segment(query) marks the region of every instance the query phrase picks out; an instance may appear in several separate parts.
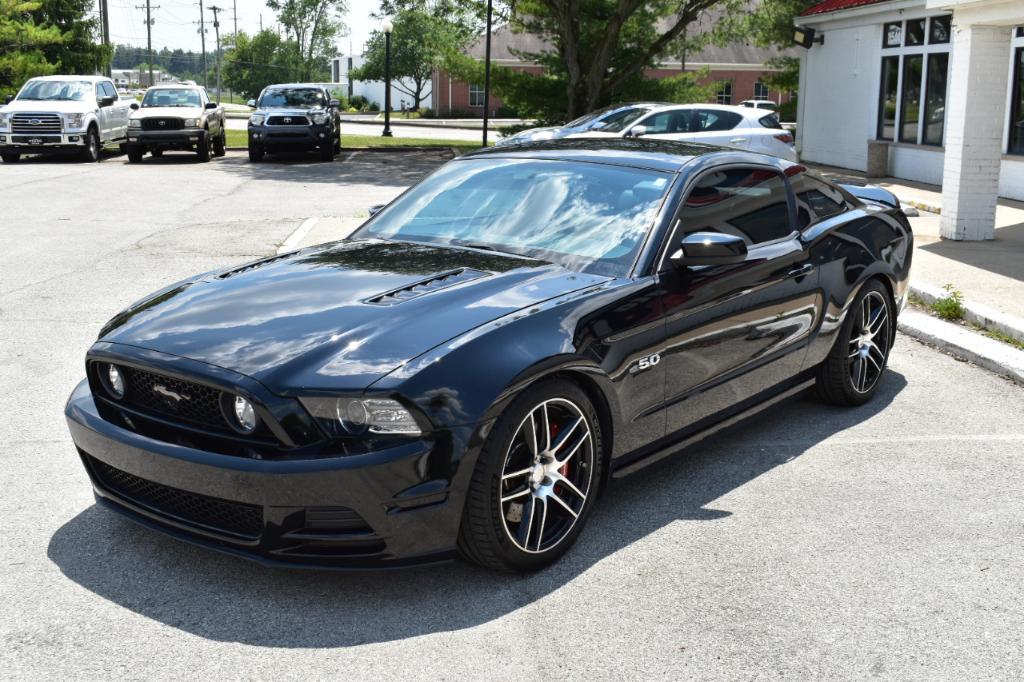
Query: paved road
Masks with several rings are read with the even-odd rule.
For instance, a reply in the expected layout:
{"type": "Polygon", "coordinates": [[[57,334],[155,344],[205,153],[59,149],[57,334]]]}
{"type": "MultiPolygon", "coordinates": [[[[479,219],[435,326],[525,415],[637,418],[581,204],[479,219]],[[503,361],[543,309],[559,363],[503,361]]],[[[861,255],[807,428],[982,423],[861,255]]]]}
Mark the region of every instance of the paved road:
{"type": "MultiPolygon", "coordinates": [[[[391,129],[395,138],[412,138],[476,142],[481,140],[481,132],[467,129],[442,128],[407,125],[392,123],[391,129]]],[[[383,124],[375,125],[343,122],[340,127],[343,140],[346,135],[380,135],[383,129],[383,124]]],[[[247,130],[247,119],[227,119],[227,128],[233,130],[247,130]]],[[[496,130],[491,130],[488,137],[492,141],[500,138],[500,134],[496,130]]]]}
{"type": "Polygon", "coordinates": [[[102,323],[128,301],[184,275],[270,252],[307,215],[353,215],[436,165],[437,157],[368,155],[343,163],[245,164],[238,155],[204,165],[169,160],[130,167],[117,158],[95,166],[60,163],[0,164],[0,238],[0,385],[7,415],[0,422],[0,676],[7,678],[450,678],[865,678],[1019,678],[1024,672],[1024,424],[1024,390],[901,336],[878,401],[849,412],[798,399],[700,448],[614,484],[568,559],[540,575],[498,576],[464,564],[383,574],[326,574],[274,571],[179,544],[96,508],[63,422],[62,402],[82,374],[83,355],[102,323]]]}

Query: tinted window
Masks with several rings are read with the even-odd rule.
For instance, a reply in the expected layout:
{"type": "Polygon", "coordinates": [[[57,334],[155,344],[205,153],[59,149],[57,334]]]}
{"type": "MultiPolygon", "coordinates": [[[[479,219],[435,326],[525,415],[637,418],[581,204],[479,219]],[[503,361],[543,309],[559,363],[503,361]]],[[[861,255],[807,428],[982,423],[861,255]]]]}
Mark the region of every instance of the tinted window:
{"type": "Polygon", "coordinates": [[[781,129],[781,124],[778,115],[773,113],[769,115],[764,116],[759,119],[759,123],[762,127],[772,129],[781,129]]]}
{"type": "Polygon", "coordinates": [[[100,83],[100,86],[104,95],[111,98],[117,99],[117,94],[112,84],[104,81],[100,83]]]}
{"type": "Polygon", "coordinates": [[[1024,46],[1015,50],[1014,62],[1012,100],[1010,110],[1010,122],[1008,154],[1024,154],[1024,46]]]}
{"type": "Polygon", "coordinates": [[[694,112],[692,127],[694,132],[710,132],[730,130],[736,127],[742,120],[742,116],[734,112],[715,110],[706,110],[702,109],[694,112]]]}
{"type": "Polygon", "coordinates": [[[923,65],[923,55],[907,55],[903,61],[903,94],[900,118],[900,141],[912,143],[917,143],[917,138],[921,98],[921,85],[923,65]]]}
{"type": "Polygon", "coordinates": [[[627,275],[654,220],[674,176],[649,170],[565,161],[474,159],[449,163],[406,193],[353,236],[360,238],[380,237],[432,243],[478,245],[558,263],[573,270],[618,276],[627,275]]]}
{"type": "Polygon", "coordinates": [[[805,172],[790,178],[797,204],[798,226],[801,229],[837,214],[844,212],[850,208],[845,197],[839,189],[820,179],[805,172]]]}
{"type": "Polygon", "coordinates": [[[640,123],[646,127],[647,134],[657,134],[680,133],[690,132],[690,110],[674,110],[661,112],[648,117],[640,123]]]}
{"type": "Polygon", "coordinates": [[[949,53],[935,53],[928,56],[928,62],[923,140],[923,144],[941,145],[943,140],[949,53]]]}
{"type": "Polygon", "coordinates": [[[790,223],[785,182],[776,171],[765,169],[732,169],[723,171],[711,171],[701,176],[691,190],[679,215],[679,226],[673,240],[695,232],[717,232],[739,235],[750,245],[773,241],[787,236],[793,232],[790,223]]]}
{"type": "Polygon", "coordinates": [[[258,104],[262,108],[303,107],[321,107],[327,105],[327,101],[322,91],[318,89],[306,88],[283,88],[264,91],[258,104]]]}
{"type": "Polygon", "coordinates": [[[882,62],[881,85],[881,92],[879,106],[879,117],[877,137],[883,140],[894,140],[898,91],[899,57],[883,57],[882,62]]]}
{"type": "Polygon", "coordinates": [[[629,110],[627,113],[616,121],[605,126],[602,130],[604,132],[622,132],[631,124],[642,116],[648,113],[651,110],[644,108],[629,110]]]}

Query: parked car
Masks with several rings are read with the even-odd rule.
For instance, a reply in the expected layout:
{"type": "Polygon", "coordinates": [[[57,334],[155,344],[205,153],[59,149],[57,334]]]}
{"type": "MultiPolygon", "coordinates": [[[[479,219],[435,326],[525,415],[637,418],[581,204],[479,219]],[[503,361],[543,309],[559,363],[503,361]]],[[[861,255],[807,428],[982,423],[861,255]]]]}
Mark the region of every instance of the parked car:
{"type": "Polygon", "coordinates": [[[169,84],[153,86],[147,90],[141,103],[131,103],[133,111],[129,119],[127,154],[130,163],[140,163],[147,151],[154,157],[160,157],[166,151],[188,151],[196,153],[200,161],[209,161],[212,156],[224,156],[226,147],[226,132],[224,108],[217,103],[212,101],[204,87],[196,85],[169,84]]]}
{"type": "Polygon", "coordinates": [[[710,104],[663,105],[630,122],[622,121],[604,126],[600,130],[574,135],[570,137],[647,137],[664,140],[695,142],[733,147],[768,154],[791,161],[797,160],[792,133],[782,128],[776,113],[753,108],[710,104]]]}
{"type": "Polygon", "coordinates": [[[67,422],[99,502],[145,525],[211,548],[270,564],[393,566],[462,556],[496,570],[535,570],[553,562],[577,540],[604,485],[813,386],[829,402],[850,407],[871,401],[883,383],[898,314],[907,298],[912,232],[894,196],[881,188],[842,188],[781,159],[749,152],[645,139],[568,140],[480,150],[450,162],[375,214],[347,239],[187,278],[125,309],[107,323],[85,358],[86,375],[66,403],[67,422]]]}
{"type": "Polygon", "coordinates": [[[498,140],[494,146],[500,146],[562,138],[574,134],[600,129],[613,123],[623,122],[627,124],[654,108],[663,105],[656,103],[632,103],[615,105],[592,112],[560,126],[540,127],[528,129],[498,140]]]}
{"type": "Polygon", "coordinates": [[[320,85],[298,83],[272,85],[265,88],[257,100],[249,100],[248,105],[256,110],[249,117],[248,132],[248,152],[250,161],[257,162],[262,161],[266,153],[297,151],[319,151],[321,161],[332,161],[341,148],[340,129],[339,100],[332,99],[326,88],[320,85]]]}
{"type": "Polygon", "coordinates": [[[102,145],[125,143],[130,101],[118,95],[111,79],[94,76],[64,76],[57,75],[29,79],[15,97],[8,97],[6,105],[0,111],[0,158],[9,163],[18,161],[23,154],[76,153],[85,161],[99,162],[102,145]]]}
{"type": "Polygon", "coordinates": [[[778,104],[770,100],[762,99],[748,99],[750,100],[745,100],[739,103],[739,106],[750,108],[763,109],[773,111],[778,111],[778,104]]]}

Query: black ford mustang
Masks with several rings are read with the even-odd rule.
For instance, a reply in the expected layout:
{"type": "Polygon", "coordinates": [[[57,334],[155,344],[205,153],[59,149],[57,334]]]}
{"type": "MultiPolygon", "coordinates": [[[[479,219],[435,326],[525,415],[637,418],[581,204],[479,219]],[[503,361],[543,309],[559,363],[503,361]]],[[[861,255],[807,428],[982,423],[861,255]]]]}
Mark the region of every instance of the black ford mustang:
{"type": "Polygon", "coordinates": [[[463,556],[497,570],[532,570],[558,559],[575,541],[607,480],[650,463],[810,386],[826,400],[849,406],[869,401],[881,382],[907,287],[912,233],[892,194],[875,188],[845,188],[824,181],[797,164],[746,152],[641,140],[562,141],[507,147],[470,154],[446,165],[374,216],[349,239],[190,278],[133,305],[108,322],[86,357],[87,376],[66,404],[67,422],[101,504],[171,535],[267,563],[354,567],[397,565],[463,556]]]}

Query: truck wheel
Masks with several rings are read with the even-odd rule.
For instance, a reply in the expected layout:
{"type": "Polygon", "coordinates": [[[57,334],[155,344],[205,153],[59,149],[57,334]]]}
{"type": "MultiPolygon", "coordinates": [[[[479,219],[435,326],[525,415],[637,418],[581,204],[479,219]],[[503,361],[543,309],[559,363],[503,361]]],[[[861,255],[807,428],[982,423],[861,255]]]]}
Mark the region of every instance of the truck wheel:
{"type": "Polygon", "coordinates": [[[143,159],[144,151],[142,148],[135,145],[131,145],[127,147],[126,153],[129,163],[140,163],[143,159]]]}
{"type": "Polygon", "coordinates": [[[94,163],[100,161],[100,141],[98,133],[95,127],[90,127],[86,136],[86,144],[81,153],[81,159],[86,162],[94,163]]]}
{"type": "Polygon", "coordinates": [[[163,154],[163,150],[161,149],[153,149],[149,152],[153,158],[161,158],[163,154]]]}
{"type": "Polygon", "coordinates": [[[214,155],[218,157],[223,157],[226,153],[226,132],[222,129],[219,135],[213,140],[213,147],[214,155]]]}
{"type": "Polygon", "coordinates": [[[6,153],[0,154],[0,158],[6,163],[14,163],[20,160],[21,154],[16,152],[12,152],[10,153],[6,153]]]}
{"type": "Polygon", "coordinates": [[[208,162],[211,157],[211,140],[208,131],[204,131],[197,147],[197,153],[200,162],[208,162]]]}
{"type": "Polygon", "coordinates": [[[335,154],[339,154],[341,151],[341,137],[339,131],[335,138],[334,150],[335,154]]]}
{"type": "Polygon", "coordinates": [[[262,146],[258,144],[250,143],[248,147],[248,154],[250,162],[254,162],[255,163],[263,161],[265,152],[262,146]]]}
{"type": "Polygon", "coordinates": [[[333,162],[335,153],[334,150],[334,145],[332,141],[325,141],[323,145],[320,146],[320,160],[326,162],[333,162]]]}

